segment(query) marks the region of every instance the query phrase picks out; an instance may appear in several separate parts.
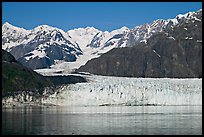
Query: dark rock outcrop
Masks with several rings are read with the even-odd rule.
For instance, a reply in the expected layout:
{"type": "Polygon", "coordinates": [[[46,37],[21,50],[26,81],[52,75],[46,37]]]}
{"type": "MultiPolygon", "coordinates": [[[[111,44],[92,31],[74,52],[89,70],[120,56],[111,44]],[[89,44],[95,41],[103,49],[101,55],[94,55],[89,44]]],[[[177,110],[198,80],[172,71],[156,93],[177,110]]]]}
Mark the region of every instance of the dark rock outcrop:
{"type": "Polygon", "coordinates": [[[86,65],[80,67],[76,72],[89,72],[94,74],[114,76],[140,77],[156,77],[160,78],[164,77],[175,78],[202,78],[202,16],[197,20],[193,19],[186,22],[177,25],[173,28],[169,29],[169,28],[162,32],[157,33],[153,35],[148,39],[146,44],[144,43],[140,43],[128,48],[116,48],[102,55],[98,58],[93,59],[88,61],[86,65]]]}
{"type": "Polygon", "coordinates": [[[43,76],[49,79],[51,81],[52,81],[55,86],[57,86],[65,84],[72,84],[84,82],[88,82],[87,81],[84,77],[78,76],[68,75],[70,76],[43,76]]]}

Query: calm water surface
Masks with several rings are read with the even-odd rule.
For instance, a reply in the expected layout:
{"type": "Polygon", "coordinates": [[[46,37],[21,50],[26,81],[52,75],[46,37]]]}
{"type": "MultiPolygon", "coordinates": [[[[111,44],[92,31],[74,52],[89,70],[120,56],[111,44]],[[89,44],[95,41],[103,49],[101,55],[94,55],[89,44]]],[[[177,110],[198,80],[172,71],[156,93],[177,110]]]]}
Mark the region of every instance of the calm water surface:
{"type": "Polygon", "coordinates": [[[15,134],[20,135],[48,135],[79,134],[96,134],[101,135],[112,134],[120,135],[118,134],[131,135],[149,135],[147,134],[166,135],[172,134],[174,135],[179,134],[183,135],[202,134],[202,106],[103,106],[81,107],[59,107],[54,106],[50,107],[32,107],[10,108],[2,108],[2,134],[5,135],[15,134]]]}

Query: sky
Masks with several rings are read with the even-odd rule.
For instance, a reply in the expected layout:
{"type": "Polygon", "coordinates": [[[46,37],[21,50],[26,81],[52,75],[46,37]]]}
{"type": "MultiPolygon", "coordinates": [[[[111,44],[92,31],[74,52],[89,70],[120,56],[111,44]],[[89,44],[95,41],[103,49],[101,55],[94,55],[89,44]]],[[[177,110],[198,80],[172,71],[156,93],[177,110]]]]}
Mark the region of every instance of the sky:
{"type": "Polygon", "coordinates": [[[196,11],[202,8],[202,2],[2,2],[2,24],[7,22],[15,26],[20,27],[27,29],[32,29],[40,25],[48,25],[59,28],[65,31],[77,28],[94,27],[100,30],[105,31],[111,31],[125,26],[131,29],[135,27],[146,23],[150,23],[157,19],[168,19],[175,18],[176,15],[180,14],[184,14],[190,11],[196,11]]]}

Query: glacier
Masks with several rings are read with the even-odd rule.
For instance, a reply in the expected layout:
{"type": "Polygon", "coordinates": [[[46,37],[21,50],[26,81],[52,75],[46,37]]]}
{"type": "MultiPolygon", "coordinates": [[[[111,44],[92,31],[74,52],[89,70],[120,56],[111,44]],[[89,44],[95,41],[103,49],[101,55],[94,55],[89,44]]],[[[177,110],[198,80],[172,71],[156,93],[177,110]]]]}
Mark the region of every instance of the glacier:
{"type": "Polygon", "coordinates": [[[107,105],[202,105],[202,79],[183,79],[161,78],[134,78],[102,76],[97,76],[95,75],[88,78],[90,82],[86,83],[80,83],[64,86],[61,90],[59,94],[55,94],[45,99],[43,99],[42,103],[48,103],[63,106],[67,106],[74,105],[78,106],[107,105]]]}
{"type": "Polygon", "coordinates": [[[169,78],[137,78],[119,77],[90,75],[86,75],[88,82],[86,83],[81,83],[65,85],[61,86],[50,95],[46,94],[46,92],[50,92],[49,90],[45,90],[44,93],[45,96],[41,98],[35,99],[31,96],[25,94],[19,95],[15,97],[10,97],[2,99],[2,105],[9,105],[7,104],[18,106],[24,104],[38,105],[36,104],[45,105],[70,106],[98,106],[121,105],[133,106],[150,105],[187,105],[202,105],[202,79],[196,78],[189,79],[169,78]]]}

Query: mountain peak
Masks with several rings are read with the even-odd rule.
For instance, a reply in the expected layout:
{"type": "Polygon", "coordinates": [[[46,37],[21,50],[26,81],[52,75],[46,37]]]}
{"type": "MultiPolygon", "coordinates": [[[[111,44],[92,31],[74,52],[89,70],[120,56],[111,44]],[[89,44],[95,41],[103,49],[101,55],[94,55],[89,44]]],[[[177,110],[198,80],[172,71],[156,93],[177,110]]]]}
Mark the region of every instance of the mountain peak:
{"type": "Polygon", "coordinates": [[[202,9],[200,9],[196,12],[202,12],[202,9]]]}
{"type": "Polygon", "coordinates": [[[11,23],[5,22],[3,25],[3,26],[12,27],[14,25],[9,24],[11,23]]]}
{"type": "Polygon", "coordinates": [[[9,29],[23,31],[28,31],[26,29],[18,27],[12,25],[8,22],[5,22],[2,26],[2,30],[6,29],[7,31],[9,29]]]}
{"type": "Polygon", "coordinates": [[[88,26],[84,29],[88,30],[91,29],[91,30],[95,30],[97,29],[92,26],[88,26]]]}
{"type": "Polygon", "coordinates": [[[125,30],[125,32],[130,30],[128,27],[124,26],[122,27],[119,29],[117,29],[124,32],[125,30]]]}
{"type": "Polygon", "coordinates": [[[49,30],[47,31],[52,30],[56,29],[57,28],[47,25],[40,25],[36,27],[32,30],[49,30]]]}

